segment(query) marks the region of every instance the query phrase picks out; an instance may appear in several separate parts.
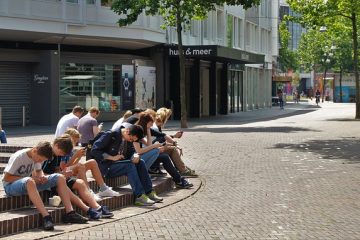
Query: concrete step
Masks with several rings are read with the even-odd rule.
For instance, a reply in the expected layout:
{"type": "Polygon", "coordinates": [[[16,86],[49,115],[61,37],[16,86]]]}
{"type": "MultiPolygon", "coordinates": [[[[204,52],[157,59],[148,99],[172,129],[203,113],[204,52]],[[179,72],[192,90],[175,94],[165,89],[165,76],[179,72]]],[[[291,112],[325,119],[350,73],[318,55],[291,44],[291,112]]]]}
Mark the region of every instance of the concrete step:
{"type": "MultiPolygon", "coordinates": [[[[36,209],[29,206],[7,211],[0,214],[0,235],[1,237],[41,227],[42,225],[42,218],[36,209]]],[[[120,191],[121,195],[117,197],[111,197],[105,198],[99,203],[102,205],[107,205],[111,210],[118,209],[122,207],[132,205],[134,201],[134,197],[129,184],[119,188],[114,188],[115,190],[120,191]]],[[[157,178],[153,179],[153,185],[156,192],[160,193],[164,192],[169,191],[173,188],[173,184],[171,179],[167,177],[157,178]]],[[[53,219],[55,223],[60,223],[62,216],[64,213],[64,207],[54,207],[46,206],[53,219]]],[[[85,212],[81,214],[85,217],[85,212]]]]}
{"type": "Polygon", "coordinates": [[[0,152],[3,153],[13,153],[24,148],[31,147],[32,147],[31,145],[27,146],[23,146],[8,144],[0,144],[0,152]]]}
{"type": "MultiPolygon", "coordinates": [[[[0,186],[0,212],[18,209],[20,208],[32,206],[29,199],[27,195],[19,196],[15,196],[17,197],[12,196],[10,197],[6,195],[1,181],[0,186]]],[[[114,188],[114,190],[115,190],[120,187],[128,184],[128,181],[126,176],[120,176],[122,177],[118,177],[110,179],[106,179],[105,181],[107,185],[114,188]]],[[[89,177],[88,176],[89,187],[95,192],[99,191],[98,190],[98,186],[96,182],[93,178],[89,177]]],[[[50,192],[48,191],[44,191],[40,193],[44,203],[47,203],[50,196],[50,192]]]]}
{"type": "Polygon", "coordinates": [[[0,163],[7,163],[10,157],[13,153],[5,152],[0,152],[0,163]]]}

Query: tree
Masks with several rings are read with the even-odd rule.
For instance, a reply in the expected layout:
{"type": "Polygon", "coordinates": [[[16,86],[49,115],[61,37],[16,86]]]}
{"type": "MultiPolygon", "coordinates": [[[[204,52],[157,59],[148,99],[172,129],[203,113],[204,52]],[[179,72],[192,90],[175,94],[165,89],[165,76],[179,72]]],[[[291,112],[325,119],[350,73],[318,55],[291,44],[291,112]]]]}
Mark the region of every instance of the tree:
{"type": "Polygon", "coordinates": [[[207,18],[207,13],[216,9],[216,5],[221,5],[225,4],[232,5],[241,5],[246,9],[259,4],[261,0],[180,0],[114,0],[111,9],[122,17],[118,20],[119,26],[125,26],[135,22],[140,14],[143,13],[147,15],[161,15],[164,21],[163,28],[170,27],[174,27],[177,29],[178,45],[179,58],[180,76],[180,93],[181,115],[181,128],[188,128],[187,121],[186,92],[185,79],[185,57],[183,53],[182,34],[183,29],[188,29],[192,20],[202,20],[207,18]]]}
{"type": "Polygon", "coordinates": [[[358,39],[358,31],[360,8],[360,1],[356,0],[311,0],[313,1],[305,0],[287,0],[288,3],[292,10],[293,10],[301,15],[297,20],[301,23],[309,28],[315,29],[318,27],[325,26],[329,29],[334,26],[334,24],[339,22],[342,17],[345,21],[344,27],[351,26],[353,46],[353,62],[356,86],[356,111],[355,118],[360,120],[360,87],[359,70],[358,72],[359,64],[358,39]]]}
{"type": "Polygon", "coordinates": [[[287,72],[290,69],[294,71],[298,70],[298,60],[296,52],[291,50],[288,48],[289,44],[289,41],[291,38],[290,34],[287,28],[286,21],[282,21],[280,24],[279,29],[280,41],[279,58],[280,68],[283,72],[287,72]]]}

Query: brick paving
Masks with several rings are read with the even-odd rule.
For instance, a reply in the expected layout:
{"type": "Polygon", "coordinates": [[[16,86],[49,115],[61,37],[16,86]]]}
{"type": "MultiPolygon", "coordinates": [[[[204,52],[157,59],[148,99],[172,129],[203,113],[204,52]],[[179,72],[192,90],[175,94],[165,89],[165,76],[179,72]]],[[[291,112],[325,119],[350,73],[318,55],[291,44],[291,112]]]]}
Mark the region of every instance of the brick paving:
{"type": "MultiPolygon", "coordinates": [[[[283,112],[276,108],[236,114],[204,120],[191,121],[190,128],[186,130],[180,144],[185,147],[185,158],[188,164],[201,175],[202,186],[195,194],[181,201],[156,210],[138,214],[109,223],[60,235],[52,238],[63,239],[360,239],[360,195],[359,184],[360,180],[359,141],[360,132],[359,121],[354,120],[355,104],[342,104],[326,103],[320,108],[313,106],[309,108],[305,102],[299,105],[289,104],[283,112]]],[[[170,130],[175,130],[177,122],[170,122],[170,130]]],[[[15,137],[16,141],[27,141],[27,137],[15,137]]]]}

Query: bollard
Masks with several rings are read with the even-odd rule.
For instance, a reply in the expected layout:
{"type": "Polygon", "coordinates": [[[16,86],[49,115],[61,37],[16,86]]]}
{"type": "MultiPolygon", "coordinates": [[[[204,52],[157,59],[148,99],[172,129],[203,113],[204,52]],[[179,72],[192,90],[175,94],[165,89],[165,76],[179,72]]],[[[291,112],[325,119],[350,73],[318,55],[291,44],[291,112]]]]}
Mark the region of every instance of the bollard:
{"type": "Polygon", "coordinates": [[[22,127],[25,127],[26,123],[26,109],[24,105],[22,109],[23,111],[23,118],[22,127]]]}

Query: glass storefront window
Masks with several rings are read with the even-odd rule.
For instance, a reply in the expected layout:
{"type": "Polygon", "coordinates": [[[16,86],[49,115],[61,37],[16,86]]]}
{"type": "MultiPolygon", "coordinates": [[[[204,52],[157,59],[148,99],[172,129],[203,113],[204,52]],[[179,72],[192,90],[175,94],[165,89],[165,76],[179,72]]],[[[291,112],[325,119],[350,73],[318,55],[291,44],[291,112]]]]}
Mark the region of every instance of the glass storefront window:
{"type": "Polygon", "coordinates": [[[98,107],[101,112],[109,112],[120,111],[121,77],[120,65],[88,64],[68,63],[66,64],[61,64],[59,98],[59,106],[60,114],[64,114],[70,112],[75,105],[79,105],[87,109],[93,106],[98,107]]]}

